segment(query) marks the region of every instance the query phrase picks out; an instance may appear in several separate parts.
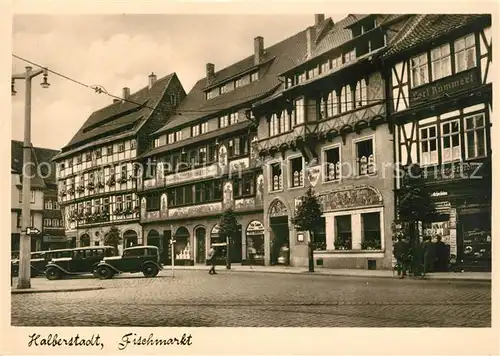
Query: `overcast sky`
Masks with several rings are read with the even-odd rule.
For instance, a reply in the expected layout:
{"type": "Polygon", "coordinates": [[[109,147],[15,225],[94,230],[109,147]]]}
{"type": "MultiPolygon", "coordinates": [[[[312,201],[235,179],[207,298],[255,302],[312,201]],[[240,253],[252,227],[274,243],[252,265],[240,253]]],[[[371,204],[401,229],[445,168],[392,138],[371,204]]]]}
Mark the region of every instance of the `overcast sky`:
{"type": "MultiPolygon", "coordinates": [[[[205,76],[205,63],[215,63],[216,71],[253,53],[253,39],[257,36],[263,36],[266,47],[282,40],[314,24],[314,15],[247,15],[243,16],[229,15],[132,15],[60,15],[56,16],[38,15],[18,15],[13,18],[13,53],[89,85],[101,85],[110,93],[120,96],[122,87],[131,87],[131,93],[147,85],[148,75],[153,71],[159,78],[172,72],[177,73],[186,91],[190,90],[197,80],[205,76]]],[[[42,89],[39,84],[43,76],[34,78],[32,96],[32,143],[36,146],[59,149],[66,145],[86,119],[92,112],[112,102],[111,98],[49,73],[50,89],[42,89]]],[[[24,98],[24,81],[16,81],[17,95],[13,97],[12,137],[19,140],[23,138],[24,98]]],[[[27,63],[13,58],[13,73],[23,72],[27,63]]],[[[346,15],[325,14],[337,21],[346,15]]]]}

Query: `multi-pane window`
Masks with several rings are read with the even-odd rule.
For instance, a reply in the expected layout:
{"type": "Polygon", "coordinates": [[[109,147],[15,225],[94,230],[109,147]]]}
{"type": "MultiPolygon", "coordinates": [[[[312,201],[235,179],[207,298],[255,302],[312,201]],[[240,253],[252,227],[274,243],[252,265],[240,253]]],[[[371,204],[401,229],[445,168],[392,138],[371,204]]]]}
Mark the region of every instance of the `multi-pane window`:
{"type": "Polygon", "coordinates": [[[303,157],[298,157],[290,160],[290,164],[291,168],[290,173],[290,178],[291,186],[294,187],[299,187],[304,185],[303,157]]]}
{"type": "Polygon", "coordinates": [[[207,148],[205,147],[200,147],[198,153],[199,164],[205,164],[207,160],[207,148]]]}
{"type": "Polygon", "coordinates": [[[327,61],[320,65],[322,66],[320,67],[321,73],[325,73],[329,71],[330,69],[330,61],[327,61]]]}
{"type": "Polygon", "coordinates": [[[225,93],[226,93],[226,86],[224,85],[219,88],[220,92],[221,95],[225,93]]]}
{"type": "Polygon", "coordinates": [[[460,160],[461,156],[460,137],[459,120],[453,120],[441,124],[442,160],[444,162],[449,162],[457,160],[460,160]]]}
{"type": "Polygon", "coordinates": [[[251,82],[257,81],[259,78],[259,72],[255,72],[251,74],[250,79],[251,82]]]}
{"type": "Polygon", "coordinates": [[[77,164],[81,164],[82,162],[82,155],[80,154],[78,155],[77,156],[77,164]]]}
{"type": "Polygon", "coordinates": [[[451,75],[451,66],[450,47],[449,43],[444,45],[440,46],[431,50],[431,62],[432,76],[433,80],[437,80],[444,77],[451,75]]]}
{"type": "Polygon", "coordinates": [[[362,249],[381,249],[381,235],[380,216],[380,212],[373,212],[371,213],[367,213],[361,214],[362,226],[362,249]]]}
{"type": "Polygon", "coordinates": [[[234,113],[229,114],[229,125],[232,125],[238,122],[238,113],[236,112],[232,112],[234,113]]]}
{"type": "Polygon", "coordinates": [[[224,115],[224,116],[219,117],[219,128],[224,128],[228,126],[229,124],[229,120],[228,115],[224,115]]]}
{"type": "Polygon", "coordinates": [[[118,142],[118,152],[124,152],[125,150],[125,144],[124,142],[120,142],[119,144],[118,142]]]}
{"type": "Polygon", "coordinates": [[[361,80],[357,82],[356,86],[355,97],[355,106],[358,107],[363,106],[368,104],[366,79],[362,79],[361,80]]]}
{"type": "Polygon", "coordinates": [[[352,232],[351,219],[351,215],[346,215],[342,216],[335,216],[335,239],[334,244],[336,249],[343,250],[348,250],[352,249],[352,232]]]}
{"type": "Polygon", "coordinates": [[[182,139],[182,131],[179,131],[175,132],[175,141],[181,141],[182,139]]]}
{"type": "Polygon", "coordinates": [[[132,196],[133,195],[129,194],[125,196],[125,209],[128,210],[132,210],[132,196]]]}
{"type": "Polygon", "coordinates": [[[334,181],[340,179],[341,175],[340,149],[340,147],[336,147],[329,149],[325,150],[325,181],[334,181]]]}
{"type": "Polygon", "coordinates": [[[437,164],[438,161],[437,128],[435,125],[427,127],[420,129],[420,143],[421,147],[420,151],[421,157],[421,165],[428,165],[437,164]]]}
{"type": "Polygon", "coordinates": [[[48,218],[44,219],[44,226],[48,227],[52,226],[52,220],[50,219],[46,219],[48,218]]]}
{"type": "Polygon", "coordinates": [[[113,154],[113,145],[109,145],[107,148],[107,154],[108,156],[113,154]]]}
{"type": "Polygon", "coordinates": [[[158,193],[153,193],[146,196],[146,210],[149,211],[159,210],[160,206],[160,198],[158,193]]]}
{"type": "Polygon", "coordinates": [[[198,125],[196,125],[191,127],[191,136],[194,137],[199,135],[200,133],[200,126],[198,125]]]}
{"type": "Polygon", "coordinates": [[[350,85],[346,85],[342,88],[340,97],[341,105],[341,112],[345,112],[353,109],[353,105],[352,94],[350,85]]]}
{"type": "Polygon", "coordinates": [[[333,91],[329,93],[326,105],[326,112],[327,116],[325,117],[330,117],[334,116],[338,114],[338,109],[339,109],[337,92],[334,89],[333,91]]]}
{"type": "Polygon", "coordinates": [[[180,187],[173,188],[168,190],[169,207],[172,207],[195,204],[206,203],[220,200],[222,198],[221,181],[219,180],[213,180],[211,181],[201,182],[180,187]]]}
{"type": "Polygon", "coordinates": [[[212,162],[216,161],[217,157],[217,148],[215,143],[210,143],[208,147],[208,162],[212,162]]]}
{"type": "Polygon", "coordinates": [[[466,151],[466,158],[471,159],[480,157],[484,157],[486,154],[486,131],[485,118],[484,114],[479,114],[471,116],[464,118],[464,122],[465,126],[464,129],[465,133],[466,151]]]}
{"type": "Polygon", "coordinates": [[[275,163],[271,165],[271,190],[274,191],[282,190],[283,184],[281,163],[275,163]]]}
{"type": "Polygon", "coordinates": [[[332,60],[332,69],[338,68],[338,67],[342,66],[342,56],[339,56],[333,59],[332,60]]]}
{"type": "Polygon", "coordinates": [[[317,66],[313,68],[308,71],[308,79],[311,79],[319,75],[319,67],[317,66]]]}
{"type": "Polygon", "coordinates": [[[429,82],[428,71],[428,65],[427,52],[419,55],[412,58],[411,61],[411,73],[412,83],[413,87],[415,87],[425,84],[429,82]]]}
{"type": "Polygon", "coordinates": [[[344,54],[344,63],[348,63],[354,60],[356,56],[355,54],[355,50],[353,50],[344,54]]]}
{"type": "Polygon", "coordinates": [[[279,114],[274,113],[271,117],[271,119],[269,123],[270,132],[270,136],[273,136],[281,134],[290,130],[290,117],[286,111],[282,111],[280,116],[277,115],[279,114]]]}
{"type": "Polygon", "coordinates": [[[455,56],[455,67],[457,73],[474,67],[476,66],[476,52],[475,37],[473,33],[464,37],[457,39],[454,44],[455,56]]]}
{"type": "Polygon", "coordinates": [[[52,200],[48,200],[46,201],[45,202],[45,209],[50,210],[52,210],[53,209],[52,200]]]}
{"type": "Polygon", "coordinates": [[[204,134],[208,132],[208,122],[204,122],[200,124],[201,134],[204,134]]]}
{"type": "Polygon", "coordinates": [[[59,219],[52,219],[52,226],[55,227],[59,227],[59,219]]]}
{"type": "Polygon", "coordinates": [[[53,209],[55,210],[59,210],[59,206],[57,202],[55,200],[53,204],[53,209]]]}
{"type": "Polygon", "coordinates": [[[86,154],[85,152],[85,159],[87,162],[91,161],[92,154],[91,152],[87,152],[86,154]]]}
{"type": "Polygon", "coordinates": [[[294,125],[299,125],[303,123],[304,123],[305,117],[305,110],[304,99],[302,98],[295,101],[294,118],[294,125]]]}
{"type": "Polygon", "coordinates": [[[296,83],[299,84],[306,81],[307,79],[306,72],[302,72],[302,73],[296,75],[296,83]]]}
{"type": "Polygon", "coordinates": [[[155,138],[153,142],[153,147],[155,148],[160,146],[160,145],[159,141],[160,142],[159,138],[155,138]]]}
{"type": "Polygon", "coordinates": [[[235,88],[238,88],[242,86],[243,84],[243,82],[242,78],[238,78],[240,79],[235,80],[235,88]]]}
{"type": "Polygon", "coordinates": [[[373,143],[373,139],[370,138],[356,142],[355,147],[356,145],[356,157],[358,172],[359,175],[373,174],[375,171],[375,160],[373,143]]]}
{"type": "Polygon", "coordinates": [[[254,175],[252,174],[246,174],[239,177],[237,177],[233,180],[234,198],[240,198],[250,196],[254,194],[254,175]]]}
{"type": "Polygon", "coordinates": [[[168,135],[168,139],[167,141],[170,145],[171,144],[175,142],[175,133],[169,133],[168,135]]]}

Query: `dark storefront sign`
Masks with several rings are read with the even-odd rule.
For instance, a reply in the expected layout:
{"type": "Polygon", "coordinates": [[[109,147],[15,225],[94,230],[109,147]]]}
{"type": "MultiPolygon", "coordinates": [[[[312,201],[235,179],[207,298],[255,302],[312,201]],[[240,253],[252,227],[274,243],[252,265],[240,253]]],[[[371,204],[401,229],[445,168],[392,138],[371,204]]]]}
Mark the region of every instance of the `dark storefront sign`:
{"type": "Polygon", "coordinates": [[[455,75],[443,78],[426,85],[421,86],[410,90],[410,104],[411,106],[427,102],[441,98],[448,95],[451,95],[458,92],[476,87],[480,85],[480,80],[479,73],[477,68],[473,68],[473,69],[461,72],[455,75]]]}
{"type": "Polygon", "coordinates": [[[489,171],[485,162],[480,161],[478,162],[460,162],[445,164],[439,167],[425,167],[422,173],[426,183],[436,181],[445,181],[462,179],[475,180],[480,180],[489,175],[489,171]]]}

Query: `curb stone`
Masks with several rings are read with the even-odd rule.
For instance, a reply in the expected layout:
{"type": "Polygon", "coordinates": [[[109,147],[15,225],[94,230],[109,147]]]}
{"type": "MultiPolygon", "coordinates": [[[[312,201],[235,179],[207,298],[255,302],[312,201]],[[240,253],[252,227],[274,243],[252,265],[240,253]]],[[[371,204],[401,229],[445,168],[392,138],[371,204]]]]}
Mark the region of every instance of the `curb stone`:
{"type": "Polygon", "coordinates": [[[53,289],[13,289],[11,290],[11,294],[25,294],[46,293],[70,292],[88,291],[99,290],[101,290],[105,288],[103,287],[85,287],[83,288],[75,288],[53,289]]]}

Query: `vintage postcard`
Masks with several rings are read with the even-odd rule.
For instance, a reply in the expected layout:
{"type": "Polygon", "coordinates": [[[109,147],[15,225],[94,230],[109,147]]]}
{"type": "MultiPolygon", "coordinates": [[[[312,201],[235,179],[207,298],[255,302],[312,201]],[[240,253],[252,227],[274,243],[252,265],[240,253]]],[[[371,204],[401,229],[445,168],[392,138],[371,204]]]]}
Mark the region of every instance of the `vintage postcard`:
{"type": "Polygon", "coordinates": [[[449,3],[263,3],[93,3],[14,2],[5,9],[9,21],[1,25],[8,45],[2,49],[2,98],[7,110],[2,116],[3,170],[4,289],[1,354],[374,354],[499,354],[493,336],[498,330],[493,272],[499,251],[494,234],[493,154],[498,141],[493,110],[493,83],[497,75],[493,62],[496,10],[493,4],[449,3]]]}

